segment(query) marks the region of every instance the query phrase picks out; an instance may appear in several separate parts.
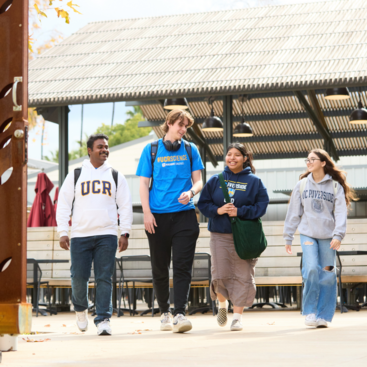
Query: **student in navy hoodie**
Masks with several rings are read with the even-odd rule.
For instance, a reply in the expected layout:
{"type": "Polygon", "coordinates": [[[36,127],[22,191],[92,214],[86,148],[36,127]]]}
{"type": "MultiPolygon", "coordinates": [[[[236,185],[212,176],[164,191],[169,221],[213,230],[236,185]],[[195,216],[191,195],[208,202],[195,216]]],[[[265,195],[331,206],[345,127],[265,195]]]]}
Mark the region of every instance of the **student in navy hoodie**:
{"type": "Polygon", "coordinates": [[[231,326],[231,331],[238,331],[243,329],[241,323],[243,308],[251,306],[255,297],[256,291],[254,272],[257,259],[245,260],[240,259],[235,250],[230,217],[238,217],[244,220],[251,220],[259,218],[265,214],[269,201],[267,191],[260,178],[256,176],[252,160],[252,153],[248,152],[243,144],[237,143],[231,143],[228,148],[225,162],[226,164],[223,174],[232,203],[226,204],[218,175],[212,176],[203,189],[198,204],[199,209],[209,220],[208,229],[211,233],[210,244],[212,259],[212,273],[211,296],[214,301],[218,298],[219,308],[217,321],[220,327],[226,326],[228,305],[227,300],[231,300],[234,306],[233,320],[231,326]]]}

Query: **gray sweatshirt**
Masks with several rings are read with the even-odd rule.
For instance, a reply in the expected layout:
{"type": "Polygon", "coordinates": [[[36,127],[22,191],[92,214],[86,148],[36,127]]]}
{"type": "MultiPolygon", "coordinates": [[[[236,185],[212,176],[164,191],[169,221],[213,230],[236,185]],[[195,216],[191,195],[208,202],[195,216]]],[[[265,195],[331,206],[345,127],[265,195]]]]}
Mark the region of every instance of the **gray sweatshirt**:
{"type": "Polygon", "coordinates": [[[333,181],[330,175],[326,174],[324,178],[318,183],[315,182],[311,173],[308,178],[301,198],[300,187],[301,181],[299,181],[293,190],[284,226],[283,236],[287,245],[291,245],[297,228],[301,234],[318,239],[325,239],[332,238],[340,241],[344,238],[346,230],[347,209],[343,187],[338,182],[336,195],[334,198],[334,192],[333,181]]]}

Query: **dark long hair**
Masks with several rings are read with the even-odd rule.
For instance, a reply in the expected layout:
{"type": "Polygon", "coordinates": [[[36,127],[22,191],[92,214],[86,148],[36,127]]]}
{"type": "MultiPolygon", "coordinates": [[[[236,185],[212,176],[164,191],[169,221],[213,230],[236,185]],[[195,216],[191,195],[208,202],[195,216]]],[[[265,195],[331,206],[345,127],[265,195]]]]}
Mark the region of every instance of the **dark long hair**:
{"type": "MultiPolygon", "coordinates": [[[[325,174],[329,174],[333,180],[338,182],[343,187],[345,196],[345,200],[348,207],[351,205],[351,201],[355,201],[359,200],[355,192],[347,182],[346,179],[346,172],[340,169],[336,166],[327,152],[321,149],[314,149],[308,154],[313,153],[318,156],[321,162],[327,162],[323,168],[325,174]]],[[[300,180],[308,176],[311,172],[307,170],[307,171],[300,176],[300,180]]]]}
{"type": "Polygon", "coordinates": [[[228,146],[226,154],[228,154],[229,150],[233,149],[234,148],[238,150],[244,157],[247,157],[247,159],[245,163],[244,161],[243,168],[250,167],[251,170],[254,175],[256,171],[256,170],[254,166],[253,165],[253,156],[252,152],[248,151],[243,144],[236,142],[234,143],[232,143],[228,146]]]}

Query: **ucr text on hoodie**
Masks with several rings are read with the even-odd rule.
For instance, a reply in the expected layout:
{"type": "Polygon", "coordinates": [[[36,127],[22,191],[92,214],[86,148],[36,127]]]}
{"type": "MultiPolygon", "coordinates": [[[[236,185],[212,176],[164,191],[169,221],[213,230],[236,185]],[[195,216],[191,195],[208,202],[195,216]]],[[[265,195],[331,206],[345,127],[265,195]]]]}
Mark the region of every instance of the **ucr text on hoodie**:
{"type": "Polygon", "coordinates": [[[68,235],[70,214],[73,207],[71,238],[78,237],[84,237],[100,235],[118,235],[118,214],[119,216],[121,233],[129,233],[131,230],[133,217],[132,210],[132,199],[126,179],[121,173],[118,173],[118,187],[116,192],[116,185],[112,175],[111,166],[106,162],[101,166],[96,169],[87,158],[83,163],[80,176],[74,188],[74,170],[68,174],[60,190],[56,218],[60,236],[64,236],[68,235]],[[72,204],[75,196],[74,205],[72,204]]]}

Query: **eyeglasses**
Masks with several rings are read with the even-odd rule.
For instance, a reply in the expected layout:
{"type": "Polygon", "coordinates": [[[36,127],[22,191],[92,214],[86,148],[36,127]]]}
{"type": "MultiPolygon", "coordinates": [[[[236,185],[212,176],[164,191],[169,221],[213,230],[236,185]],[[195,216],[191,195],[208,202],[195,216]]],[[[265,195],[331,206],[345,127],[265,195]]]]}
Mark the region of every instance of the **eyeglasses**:
{"type": "Polygon", "coordinates": [[[310,159],[305,159],[305,163],[307,164],[310,163],[314,163],[316,160],[320,160],[321,162],[321,159],[312,158],[310,159]]]}

